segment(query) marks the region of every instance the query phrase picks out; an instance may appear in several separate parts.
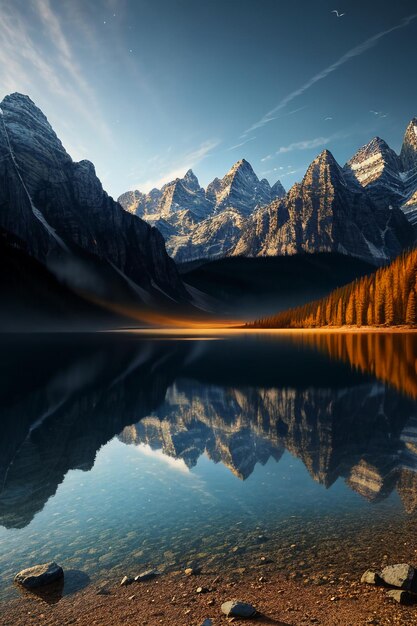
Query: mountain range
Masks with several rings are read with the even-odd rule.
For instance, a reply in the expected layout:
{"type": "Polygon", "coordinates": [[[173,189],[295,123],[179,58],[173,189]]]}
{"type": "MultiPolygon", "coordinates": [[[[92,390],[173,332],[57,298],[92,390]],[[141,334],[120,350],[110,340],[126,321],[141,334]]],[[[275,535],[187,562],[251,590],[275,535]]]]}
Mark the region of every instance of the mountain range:
{"type": "Polygon", "coordinates": [[[197,178],[192,170],[188,170],[183,178],[179,178],[163,186],[161,190],[153,189],[146,195],[138,191],[127,192],[118,198],[119,203],[129,212],[136,214],[158,228],[165,237],[168,251],[178,261],[199,258],[211,258],[224,256],[228,253],[233,242],[240,234],[246,221],[257,207],[270,204],[273,200],[285,196],[285,191],[279,180],[271,187],[266,179],[259,180],[249,163],[243,159],[236,163],[222,179],[216,178],[204,189],[200,186],[197,178]]]}
{"type": "Polygon", "coordinates": [[[166,240],[167,250],[177,262],[228,256],[244,256],[249,257],[286,255],[299,253],[336,252],[366,259],[378,264],[397,256],[404,248],[415,243],[415,233],[411,227],[417,223],[417,119],[413,118],[407,128],[399,156],[379,137],[360,149],[342,168],[328,150],[324,150],[309,166],[303,179],[286,193],[279,180],[271,187],[265,179],[259,180],[249,163],[244,159],[237,162],[221,180],[217,178],[203,190],[191,169],[184,176],[146,194],[136,191],[127,192],[119,197],[120,204],[129,212],[134,213],[160,229],[166,240]]]}
{"type": "Polygon", "coordinates": [[[183,177],[145,194],[138,191],[124,193],[116,203],[104,190],[90,161],[73,162],[42,111],[25,95],[15,93],[5,97],[0,106],[0,222],[3,296],[9,305],[0,311],[0,322],[5,330],[26,316],[47,328],[54,316],[66,326],[70,319],[97,318],[100,325],[109,323],[108,309],[112,310],[113,325],[128,324],[130,319],[144,319],[138,313],[159,310],[186,315],[219,314],[233,289],[227,287],[230,282],[252,292],[256,301],[272,303],[257,313],[262,315],[327,294],[333,289],[365,273],[373,266],[387,262],[415,243],[417,176],[417,122],[415,118],[408,126],[399,156],[377,137],[364,147],[342,168],[327,149],[311,163],[302,181],[286,192],[278,180],[272,187],[266,179],[260,180],[246,159],[239,160],[223,178],[216,178],[203,190],[191,169],[183,177]],[[301,262],[277,264],[285,271],[314,274],[304,284],[295,298],[291,290],[277,303],[277,293],[282,294],[282,281],[275,281],[272,265],[267,272],[272,280],[263,281],[264,289],[258,290],[258,274],[265,268],[256,262],[265,257],[297,257],[301,262]],[[187,260],[229,259],[246,257],[247,262],[226,266],[219,279],[220,266],[191,272],[184,270],[187,260]],[[329,254],[342,256],[340,276],[331,276],[331,256],[316,264],[311,255],[329,254]],[[219,290],[208,283],[208,277],[224,286],[224,295],[216,302],[219,290]],[[355,256],[362,263],[346,268],[355,256]],[[21,261],[25,271],[17,269],[21,261]]]}

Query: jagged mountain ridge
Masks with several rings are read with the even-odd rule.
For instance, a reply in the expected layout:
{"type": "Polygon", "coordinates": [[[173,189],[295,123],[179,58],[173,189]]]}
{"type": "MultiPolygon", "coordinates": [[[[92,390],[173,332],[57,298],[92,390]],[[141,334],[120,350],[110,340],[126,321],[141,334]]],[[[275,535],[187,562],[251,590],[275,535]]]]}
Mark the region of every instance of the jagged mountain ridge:
{"type": "Polygon", "coordinates": [[[295,254],[302,252],[338,252],[372,261],[379,264],[395,257],[405,248],[414,244],[415,233],[408,223],[417,224],[417,117],[410,122],[405,134],[401,154],[397,154],[378,136],[359,150],[342,169],[328,150],[324,150],[310,165],[302,181],[294,185],[286,194],[279,180],[272,188],[266,180],[259,181],[250,165],[244,159],[237,162],[223,179],[216,178],[204,192],[193,173],[188,171],[184,177],[146,195],[136,191],[124,194],[118,199],[127,210],[135,211],[160,229],[166,239],[168,251],[178,262],[238,255],[251,257],[295,254]]]}
{"type": "Polygon", "coordinates": [[[129,214],[104,191],[91,162],[85,160],[78,163],[72,161],[45,116],[28,96],[15,93],[5,97],[0,106],[0,226],[23,241],[29,254],[49,268],[62,281],[73,288],[93,293],[95,297],[118,301],[129,300],[140,303],[166,299],[165,293],[171,300],[188,301],[188,295],[174,264],[167,254],[163,238],[159,232],[137,217],[129,214]]]}
{"type": "Polygon", "coordinates": [[[273,200],[284,195],[285,191],[279,180],[271,187],[266,179],[259,180],[249,163],[244,158],[236,163],[222,179],[216,178],[205,189],[200,186],[197,178],[191,169],[184,176],[164,185],[161,190],[153,189],[146,195],[137,190],[124,193],[117,200],[128,211],[141,217],[161,231],[165,238],[168,251],[176,261],[182,261],[205,257],[211,258],[224,256],[229,253],[242,230],[245,220],[258,207],[267,205],[273,200]]]}
{"type": "Polygon", "coordinates": [[[385,141],[377,137],[357,151],[355,155],[347,163],[343,169],[364,188],[377,206],[385,208],[390,206],[402,209],[408,219],[413,225],[417,225],[417,118],[413,118],[406,128],[400,155],[390,148],[385,141]]]}
{"type": "Polygon", "coordinates": [[[356,181],[351,180],[337,162],[329,150],[324,150],[310,165],[301,183],[295,184],[284,198],[258,210],[249,218],[241,238],[235,246],[233,254],[247,256],[269,256],[321,252],[337,252],[379,262],[383,262],[400,253],[412,240],[410,227],[401,210],[377,207],[356,181]]]}

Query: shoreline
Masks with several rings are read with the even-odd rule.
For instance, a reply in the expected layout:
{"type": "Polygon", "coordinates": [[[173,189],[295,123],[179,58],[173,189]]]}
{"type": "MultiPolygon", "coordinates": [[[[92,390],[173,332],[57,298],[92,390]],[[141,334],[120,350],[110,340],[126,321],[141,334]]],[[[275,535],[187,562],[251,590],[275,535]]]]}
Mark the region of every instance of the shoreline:
{"type": "Polygon", "coordinates": [[[116,626],[124,624],[137,624],[141,626],[199,626],[207,619],[211,619],[213,626],[229,624],[231,620],[221,613],[221,604],[228,600],[236,599],[251,603],[260,613],[259,617],[243,622],[262,625],[295,626],[314,624],[325,626],[358,626],[362,624],[373,624],[381,626],[410,624],[415,622],[416,607],[400,605],[386,598],[386,589],[364,584],[347,574],[337,578],[325,577],[315,580],[303,580],[301,576],[289,575],[274,571],[272,565],[266,564],[249,571],[236,570],[229,573],[204,573],[188,576],[182,571],[164,574],[152,580],[121,587],[120,581],[89,585],[85,589],[64,597],[54,604],[49,604],[33,594],[24,591],[21,597],[3,604],[1,623],[5,626],[25,626],[29,624],[47,624],[53,626],[76,623],[82,626],[116,626]],[[196,592],[199,587],[203,588],[203,592],[196,592]]]}
{"type": "Polygon", "coordinates": [[[317,334],[412,334],[417,333],[417,328],[404,326],[392,327],[349,327],[345,326],[337,327],[331,327],[309,328],[302,329],[296,328],[262,328],[226,327],[203,327],[195,328],[191,327],[159,328],[136,328],[96,331],[107,334],[131,334],[165,336],[179,336],[184,335],[188,337],[203,335],[213,335],[217,336],[230,335],[261,334],[292,335],[317,334]]]}

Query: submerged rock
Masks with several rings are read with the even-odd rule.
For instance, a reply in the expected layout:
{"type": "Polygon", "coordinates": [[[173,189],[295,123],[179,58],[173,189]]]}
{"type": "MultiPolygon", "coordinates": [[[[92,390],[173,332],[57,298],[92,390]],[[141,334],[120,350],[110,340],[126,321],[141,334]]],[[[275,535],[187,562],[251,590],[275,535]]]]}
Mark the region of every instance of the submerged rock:
{"type": "Polygon", "coordinates": [[[416,570],[410,565],[406,563],[402,563],[384,567],[381,573],[381,577],[385,583],[391,586],[406,590],[417,591],[417,579],[416,570]]]}
{"type": "Polygon", "coordinates": [[[195,575],[199,573],[199,570],[190,567],[185,569],[184,572],[186,576],[190,576],[195,575]]]}
{"type": "Polygon", "coordinates": [[[15,576],[15,581],[28,589],[32,589],[52,583],[63,578],[64,574],[62,567],[54,562],[47,563],[34,566],[21,571],[15,576]]]}
{"type": "Polygon", "coordinates": [[[417,599],[415,595],[406,590],[394,589],[387,591],[387,597],[394,600],[399,603],[405,605],[415,604],[417,599]]]}
{"type": "Polygon", "coordinates": [[[361,583],[363,583],[375,585],[379,585],[383,583],[384,582],[381,577],[379,573],[371,570],[366,570],[362,576],[361,579],[361,583]]]}
{"type": "Polygon", "coordinates": [[[254,617],[257,613],[256,609],[252,605],[240,601],[232,600],[233,601],[228,601],[222,604],[221,609],[224,614],[229,617],[234,617],[249,618],[254,617]]]}

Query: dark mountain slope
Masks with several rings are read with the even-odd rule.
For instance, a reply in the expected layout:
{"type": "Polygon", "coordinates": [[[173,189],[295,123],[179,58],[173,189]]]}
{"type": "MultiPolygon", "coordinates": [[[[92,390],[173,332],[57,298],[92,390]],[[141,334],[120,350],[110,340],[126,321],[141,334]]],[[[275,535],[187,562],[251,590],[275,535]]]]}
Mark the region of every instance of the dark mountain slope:
{"type": "Polygon", "coordinates": [[[234,257],[208,262],[196,262],[179,266],[184,282],[210,295],[218,301],[219,313],[225,308],[230,316],[249,317],[256,315],[265,315],[294,306],[325,295],[335,288],[373,271],[374,266],[362,260],[332,253],[304,254],[288,256],[255,258],[234,257]]]}

